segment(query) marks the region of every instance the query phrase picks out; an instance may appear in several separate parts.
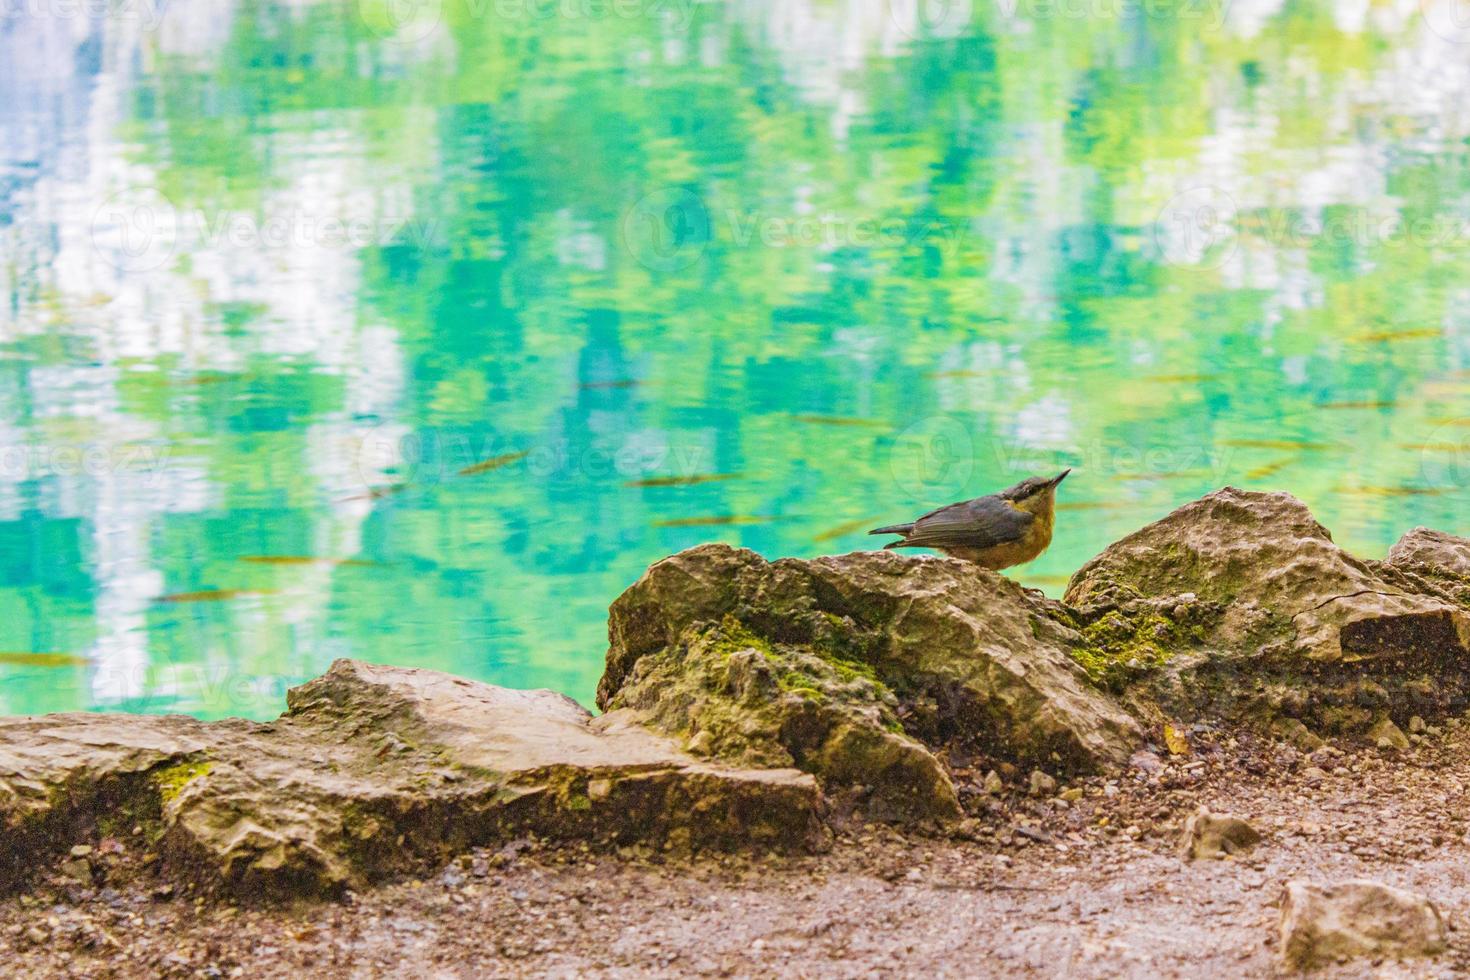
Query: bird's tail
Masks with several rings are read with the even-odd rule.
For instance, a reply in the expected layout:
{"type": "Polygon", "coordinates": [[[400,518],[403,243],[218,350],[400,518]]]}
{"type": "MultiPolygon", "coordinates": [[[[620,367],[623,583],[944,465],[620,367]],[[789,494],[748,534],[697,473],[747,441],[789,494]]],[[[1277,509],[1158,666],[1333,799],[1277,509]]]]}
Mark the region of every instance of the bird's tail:
{"type": "Polygon", "coordinates": [[[890,534],[895,534],[908,535],[914,530],[914,523],[907,523],[882,527],[868,531],[869,535],[890,534]]]}

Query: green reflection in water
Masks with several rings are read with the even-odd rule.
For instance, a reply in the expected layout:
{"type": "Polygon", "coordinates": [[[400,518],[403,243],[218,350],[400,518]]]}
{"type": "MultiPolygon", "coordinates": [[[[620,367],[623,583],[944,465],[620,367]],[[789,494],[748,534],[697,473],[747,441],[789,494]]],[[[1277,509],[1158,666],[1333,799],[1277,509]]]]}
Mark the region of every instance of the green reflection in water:
{"type": "Polygon", "coordinates": [[[1357,27],[1324,2],[1233,15],[1207,4],[1077,19],[1049,5],[975,6],[968,21],[917,29],[880,4],[668,4],[550,7],[461,0],[395,21],[411,5],[234,3],[202,18],[171,5],[157,25],[105,20],[69,76],[19,81],[3,125],[41,136],[0,159],[0,405],[0,652],[0,711],[109,708],[271,717],[285,689],[343,656],[441,669],[515,687],[552,686],[589,703],[605,647],[605,606],[654,559],[705,540],[737,542],[775,558],[872,547],[864,528],[1071,465],[1054,547],[1016,577],[1060,595],[1067,574],[1110,541],[1219,485],[1290,489],[1359,554],[1378,555],[1416,523],[1462,531],[1470,468],[1470,316],[1464,220],[1470,198],[1461,73],[1414,71],[1461,52],[1416,15],[1357,27]]]}

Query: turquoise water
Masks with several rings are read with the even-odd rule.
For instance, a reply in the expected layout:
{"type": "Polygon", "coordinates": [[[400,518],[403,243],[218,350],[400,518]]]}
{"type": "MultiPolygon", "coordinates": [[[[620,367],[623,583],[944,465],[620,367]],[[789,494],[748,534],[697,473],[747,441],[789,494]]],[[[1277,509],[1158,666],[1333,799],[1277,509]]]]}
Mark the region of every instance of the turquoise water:
{"type": "Polygon", "coordinates": [[[1059,595],[1069,573],[1113,539],[1222,484],[1292,490],[1354,551],[1375,557],[1415,523],[1470,532],[1470,68],[1470,38],[1450,4],[974,3],[434,0],[280,4],[135,0],[101,16],[23,4],[0,23],[0,712],[106,709],[272,717],[286,689],[343,656],[440,669],[514,687],[553,686],[589,704],[604,654],[606,605],[654,559],[706,540],[730,541],[776,558],[873,547],[863,529],[1071,465],[1053,548],[1015,577],[1059,595]]]}

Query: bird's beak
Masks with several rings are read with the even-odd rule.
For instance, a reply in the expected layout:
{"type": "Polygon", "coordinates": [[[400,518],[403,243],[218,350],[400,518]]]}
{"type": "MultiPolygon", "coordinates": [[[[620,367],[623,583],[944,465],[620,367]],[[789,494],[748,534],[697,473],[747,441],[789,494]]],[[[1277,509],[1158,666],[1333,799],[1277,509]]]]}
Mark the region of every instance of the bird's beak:
{"type": "Polygon", "coordinates": [[[1071,469],[1069,468],[1050,481],[1050,486],[1054,487],[1064,480],[1071,471],[1071,469]]]}

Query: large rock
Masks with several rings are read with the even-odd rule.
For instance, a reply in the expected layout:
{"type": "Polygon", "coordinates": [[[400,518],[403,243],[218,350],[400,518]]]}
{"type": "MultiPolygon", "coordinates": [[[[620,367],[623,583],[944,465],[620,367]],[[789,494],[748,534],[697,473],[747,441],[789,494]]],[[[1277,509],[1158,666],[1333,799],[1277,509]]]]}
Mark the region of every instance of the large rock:
{"type": "Polygon", "coordinates": [[[818,792],[811,776],[790,769],[742,770],[703,763],[618,713],[595,719],[573,701],[551,692],[506,690],[433,672],[337,661],[326,675],[288,693],[288,713],[269,725],[235,720],[207,724],[190,718],[80,714],[0,719],[0,824],[5,830],[0,883],[20,878],[39,857],[101,832],[126,836],[134,824],[146,827],[173,868],[247,892],[280,890],[329,892],[394,873],[429,867],[466,847],[528,832],[608,843],[643,842],[680,848],[803,848],[822,841],[818,792]]]}
{"type": "Polygon", "coordinates": [[[1064,607],[985,569],[952,559],[863,552],[834,557],[768,562],[751,551],[705,544],[654,564],[610,609],[608,664],[597,695],[601,707],[635,709],[650,726],[684,740],[691,749],[734,762],[795,765],[816,774],[830,793],[859,784],[866,787],[871,815],[953,817],[954,790],[929,749],[958,741],[1013,761],[1091,768],[1123,763],[1141,738],[1137,723],[1091,684],[1073,653],[1085,643],[1064,607]]]}
{"type": "Polygon", "coordinates": [[[1404,535],[1391,549],[1386,559],[1386,564],[1410,574],[1418,576],[1441,589],[1453,600],[1464,606],[1470,607],[1470,540],[1418,526],[1404,535]]]}
{"type": "Polygon", "coordinates": [[[1324,886],[1293,880],[1286,885],[1281,901],[1280,950],[1287,967],[1304,970],[1353,957],[1404,958],[1437,954],[1447,947],[1446,925],[1434,904],[1424,897],[1372,881],[1351,881],[1324,886]]]}
{"type": "Polygon", "coordinates": [[[1462,710],[1467,703],[1466,667],[1470,665],[1470,612],[1442,588],[1403,566],[1427,549],[1401,547],[1399,561],[1365,561],[1342,551],[1301,502],[1285,493],[1257,493],[1225,488],[1187,505],[1107,548],[1075,574],[1065,597],[1088,629],[1136,637],[1150,630],[1166,639],[1134,658],[1139,669],[1115,679],[1121,689],[1142,680],[1130,693],[1132,703],[1153,700],[1171,714],[1258,714],[1273,723],[1284,717],[1300,719],[1312,730],[1363,732],[1384,718],[1462,710]]]}

